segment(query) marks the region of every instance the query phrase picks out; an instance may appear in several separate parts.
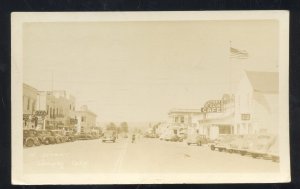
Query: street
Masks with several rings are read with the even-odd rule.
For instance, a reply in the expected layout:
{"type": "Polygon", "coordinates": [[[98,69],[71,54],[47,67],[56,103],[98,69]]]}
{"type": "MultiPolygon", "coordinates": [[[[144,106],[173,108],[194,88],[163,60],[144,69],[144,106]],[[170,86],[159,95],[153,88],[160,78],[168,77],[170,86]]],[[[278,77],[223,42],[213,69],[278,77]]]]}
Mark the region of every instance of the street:
{"type": "Polygon", "coordinates": [[[184,142],[168,142],[157,139],[137,138],[136,143],[131,143],[130,139],[119,138],[116,143],[103,143],[101,139],[89,140],[84,140],[53,145],[44,145],[36,147],[24,148],[24,155],[23,159],[24,163],[24,173],[210,173],[237,172],[241,173],[262,172],[272,172],[279,171],[279,164],[266,159],[255,159],[249,156],[242,156],[238,154],[232,154],[224,152],[211,151],[208,146],[199,146],[193,145],[189,146],[184,142]]]}

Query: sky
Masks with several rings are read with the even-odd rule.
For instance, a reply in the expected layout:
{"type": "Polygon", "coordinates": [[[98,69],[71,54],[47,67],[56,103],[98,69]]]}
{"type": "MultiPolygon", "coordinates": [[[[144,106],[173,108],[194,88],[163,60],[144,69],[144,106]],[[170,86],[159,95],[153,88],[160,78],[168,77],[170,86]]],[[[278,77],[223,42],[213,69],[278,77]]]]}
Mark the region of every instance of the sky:
{"type": "Polygon", "coordinates": [[[233,91],[232,86],[239,81],[242,70],[268,71],[277,71],[278,57],[278,22],[271,20],[261,20],[259,21],[171,21],[107,22],[25,23],[23,27],[23,81],[39,90],[65,90],[72,94],[76,99],[77,108],[85,104],[98,115],[97,121],[120,121],[137,122],[166,120],[168,111],[173,108],[201,108],[207,100],[213,100],[221,98],[224,93],[233,91]],[[230,59],[230,41],[233,48],[245,50],[249,53],[249,58],[241,60],[230,59]]]}

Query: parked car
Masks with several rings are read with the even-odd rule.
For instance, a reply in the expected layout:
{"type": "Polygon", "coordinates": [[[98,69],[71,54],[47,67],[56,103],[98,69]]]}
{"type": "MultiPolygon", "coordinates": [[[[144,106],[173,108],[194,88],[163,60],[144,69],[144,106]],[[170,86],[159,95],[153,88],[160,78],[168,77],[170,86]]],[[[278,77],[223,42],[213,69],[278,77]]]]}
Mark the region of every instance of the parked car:
{"type": "Polygon", "coordinates": [[[254,158],[267,156],[268,152],[268,151],[272,145],[273,145],[275,141],[275,137],[271,135],[260,135],[258,136],[257,136],[254,142],[251,146],[247,152],[248,153],[254,158]]]}
{"type": "Polygon", "coordinates": [[[279,144],[277,136],[274,140],[274,142],[269,149],[267,153],[267,157],[268,157],[274,162],[278,162],[280,161],[279,154],[279,144]]]}
{"type": "Polygon", "coordinates": [[[72,142],[76,140],[76,138],[74,132],[71,131],[67,131],[65,135],[67,138],[67,142],[72,142]]]}
{"type": "Polygon", "coordinates": [[[85,133],[80,133],[76,135],[75,136],[76,140],[89,140],[93,139],[93,136],[91,134],[85,133]]]}
{"type": "Polygon", "coordinates": [[[188,134],[187,137],[187,143],[188,145],[195,144],[199,146],[203,145],[201,144],[206,144],[208,141],[207,137],[205,135],[193,134],[188,134]]]}
{"type": "Polygon", "coordinates": [[[63,143],[67,141],[67,137],[64,135],[63,134],[61,130],[51,130],[51,135],[55,137],[56,143],[63,143]]]}
{"type": "Polygon", "coordinates": [[[38,137],[37,132],[36,130],[32,129],[24,129],[23,132],[23,145],[25,145],[27,147],[31,147],[35,145],[36,146],[40,146],[41,144],[41,143],[38,137]]]}
{"type": "Polygon", "coordinates": [[[175,142],[183,142],[183,138],[182,138],[176,134],[172,134],[174,135],[171,135],[170,141],[175,142]]]}
{"type": "Polygon", "coordinates": [[[241,154],[243,156],[247,154],[249,149],[253,146],[253,144],[255,141],[257,137],[257,135],[245,135],[241,141],[240,145],[238,147],[237,152],[241,154]]]}
{"type": "Polygon", "coordinates": [[[169,133],[168,133],[164,135],[163,140],[167,141],[171,141],[171,140],[173,136],[173,134],[169,133]]]}
{"type": "Polygon", "coordinates": [[[106,131],[108,132],[105,132],[102,138],[102,142],[112,141],[114,144],[116,141],[116,136],[115,132],[111,131],[106,131]]]}
{"type": "Polygon", "coordinates": [[[224,151],[228,148],[229,144],[233,139],[234,141],[234,135],[222,135],[218,138],[217,139],[217,140],[210,145],[211,150],[215,150],[224,151]]]}
{"type": "Polygon", "coordinates": [[[226,146],[226,151],[230,153],[237,152],[235,153],[239,152],[239,148],[240,150],[242,143],[243,145],[244,136],[242,135],[235,135],[231,141],[229,142],[228,143],[227,148],[226,146]]]}
{"type": "Polygon", "coordinates": [[[38,132],[37,130],[37,135],[41,143],[46,145],[51,144],[55,144],[56,142],[56,140],[54,136],[52,136],[50,131],[46,130],[39,130],[38,132]]]}

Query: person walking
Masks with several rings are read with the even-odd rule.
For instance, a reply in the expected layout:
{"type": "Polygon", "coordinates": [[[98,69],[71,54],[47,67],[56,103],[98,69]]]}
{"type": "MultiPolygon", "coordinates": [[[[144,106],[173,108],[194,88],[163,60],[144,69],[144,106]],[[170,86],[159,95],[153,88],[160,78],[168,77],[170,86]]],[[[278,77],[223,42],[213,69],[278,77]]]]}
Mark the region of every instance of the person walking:
{"type": "Polygon", "coordinates": [[[132,134],[132,143],[136,142],[135,141],[135,134],[132,134]]]}

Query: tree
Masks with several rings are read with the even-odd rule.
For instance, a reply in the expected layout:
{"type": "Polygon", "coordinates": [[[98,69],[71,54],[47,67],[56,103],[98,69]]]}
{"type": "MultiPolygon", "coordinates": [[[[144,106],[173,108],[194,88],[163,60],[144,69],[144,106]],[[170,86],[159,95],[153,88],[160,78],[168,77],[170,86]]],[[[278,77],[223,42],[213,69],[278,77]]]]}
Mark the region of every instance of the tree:
{"type": "Polygon", "coordinates": [[[117,125],[116,127],[115,123],[112,122],[110,123],[106,126],[107,131],[108,130],[115,130],[113,131],[117,130],[117,125]]]}

